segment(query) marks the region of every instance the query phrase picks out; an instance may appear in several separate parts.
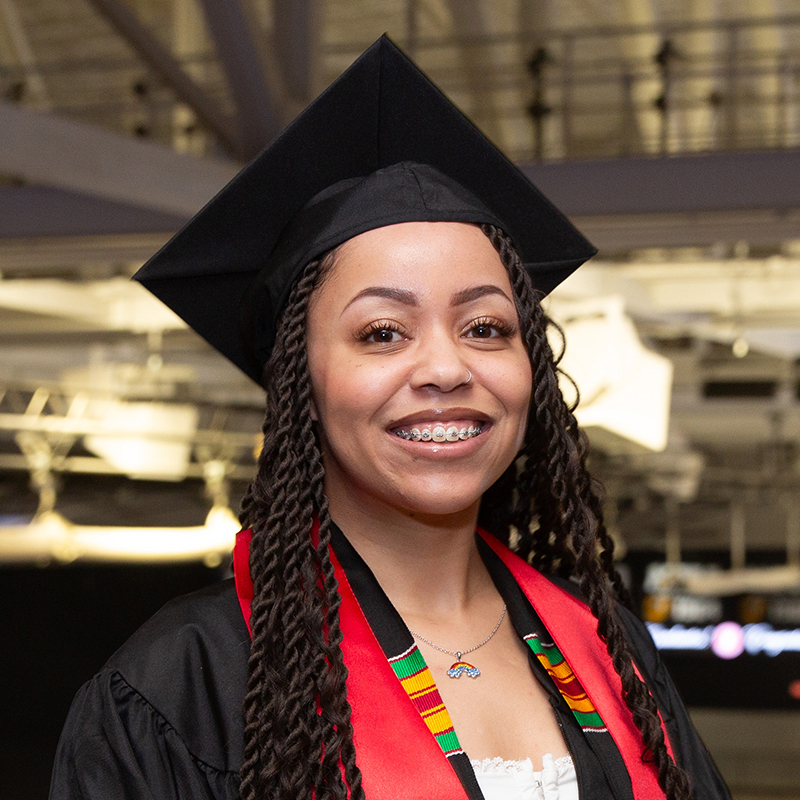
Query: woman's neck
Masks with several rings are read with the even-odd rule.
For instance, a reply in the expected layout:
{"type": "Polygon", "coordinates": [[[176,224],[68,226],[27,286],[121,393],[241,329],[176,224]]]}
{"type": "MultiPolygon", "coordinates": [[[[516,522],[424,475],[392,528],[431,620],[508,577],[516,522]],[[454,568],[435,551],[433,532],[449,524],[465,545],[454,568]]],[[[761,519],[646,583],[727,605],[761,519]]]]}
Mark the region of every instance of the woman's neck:
{"type": "Polygon", "coordinates": [[[438,619],[469,614],[476,604],[483,602],[496,591],[478,552],[475,538],[478,504],[457,513],[439,516],[419,514],[392,509],[357,506],[331,498],[330,507],[331,516],[372,571],[389,598],[404,618],[423,619],[438,619]]]}

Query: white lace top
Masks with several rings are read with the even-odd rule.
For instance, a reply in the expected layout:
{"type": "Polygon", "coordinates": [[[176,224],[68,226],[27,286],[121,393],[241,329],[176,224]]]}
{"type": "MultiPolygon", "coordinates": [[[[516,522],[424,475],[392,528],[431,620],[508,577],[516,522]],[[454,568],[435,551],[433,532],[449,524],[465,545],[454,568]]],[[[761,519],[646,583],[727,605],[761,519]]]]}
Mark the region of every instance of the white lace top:
{"type": "Polygon", "coordinates": [[[578,800],[577,776],[573,762],[569,755],[554,760],[550,754],[544,754],[542,761],[542,771],[534,772],[531,760],[515,761],[506,761],[501,758],[470,760],[485,800],[578,800]]]}

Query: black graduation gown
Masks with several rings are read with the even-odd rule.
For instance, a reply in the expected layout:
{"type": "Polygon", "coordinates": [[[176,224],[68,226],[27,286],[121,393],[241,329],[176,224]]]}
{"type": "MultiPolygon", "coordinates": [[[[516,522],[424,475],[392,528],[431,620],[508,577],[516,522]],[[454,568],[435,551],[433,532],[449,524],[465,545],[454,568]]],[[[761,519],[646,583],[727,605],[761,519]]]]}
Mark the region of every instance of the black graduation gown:
{"type": "Polygon", "coordinates": [[[188,800],[232,800],[238,797],[238,771],[243,759],[243,729],[242,706],[248,675],[249,636],[231,580],[170,602],[130,638],[91,681],[84,685],[73,701],[56,755],[50,794],[51,800],[188,800]]]}
{"type": "MultiPolygon", "coordinates": [[[[127,800],[233,800],[238,797],[238,773],[243,757],[243,721],[241,709],[246,686],[249,636],[232,580],[172,601],[139,630],[80,691],[72,705],[57,753],[49,800],[105,800],[112,797],[127,800]]],[[[678,763],[692,775],[698,799],[729,800],[729,794],[704,745],[698,737],[644,625],[624,609],[619,613],[640,671],[657,700],[678,763]]],[[[555,687],[532,656],[531,669],[550,691],[551,702],[576,764],[581,798],[631,800],[630,781],[620,771],[620,759],[612,752],[598,754],[595,742],[587,739],[555,687]]],[[[509,605],[512,620],[532,611],[499,562],[484,554],[493,577],[509,605]]],[[[357,559],[346,568],[348,577],[366,567],[357,559]]],[[[475,788],[462,778],[469,797],[475,797],[475,788]]],[[[570,591],[568,582],[558,582],[570,591]]]]}

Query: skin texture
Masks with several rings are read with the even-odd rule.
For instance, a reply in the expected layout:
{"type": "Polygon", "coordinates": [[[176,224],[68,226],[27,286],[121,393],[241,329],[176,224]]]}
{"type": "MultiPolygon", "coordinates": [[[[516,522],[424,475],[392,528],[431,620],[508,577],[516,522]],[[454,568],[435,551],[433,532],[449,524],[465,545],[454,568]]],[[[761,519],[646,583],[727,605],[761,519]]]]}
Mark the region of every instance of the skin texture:
{"type": "MultiPolygon", "coordinates": [[[[353,238],[338,250],[333,268],[312,298],[308,314],[308,356],[313,389],[313,412],[318,428],[326,473],[325,484],[331,514],[370,567],[409,627],[448,649],[467,649],[486,637],[498,620],[503,603],[476,550],[474,532],[481,495],[512,463],[522,443],[531,395],[531,366],[522,341],[509,278],[493,246],[479,228],[468,224],[415,222],[383,227],[353,238]],[[433,427],[437,423],[483,426],[481,436],[451,444],[408,442],[395,435],[398,429],[433,427]]],[[[455,659],[420,642],[462,744],[471,757],[531,758],[539,770],[542,754],[565,755],[566,749],[546,697],[528,668],[526,652],[507,619],[490,642],[467,658],[483,670],[480,679],[448,679],[444,673],[455,659]]]]}

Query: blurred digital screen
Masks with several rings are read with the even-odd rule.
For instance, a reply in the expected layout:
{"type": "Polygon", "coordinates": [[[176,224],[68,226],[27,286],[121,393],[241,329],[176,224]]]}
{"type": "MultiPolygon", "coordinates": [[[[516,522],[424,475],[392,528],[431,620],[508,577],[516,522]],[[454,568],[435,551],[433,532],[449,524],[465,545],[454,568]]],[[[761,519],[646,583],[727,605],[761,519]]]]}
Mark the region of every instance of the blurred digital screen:
{"type": "Polygon", "coordinates": [[[686,704],[697,707],[800,709],[800,586],[779,591],[737,592],[734,575],[723,596],[702,593],[704,571],[713,576],[716,586],[722,573],[719,566],[711,564],[682,564],[681,569],[691,580],[669,575],[665,564],[655,562],[645,566],[641,588],[643,619],[686,704]]]}

